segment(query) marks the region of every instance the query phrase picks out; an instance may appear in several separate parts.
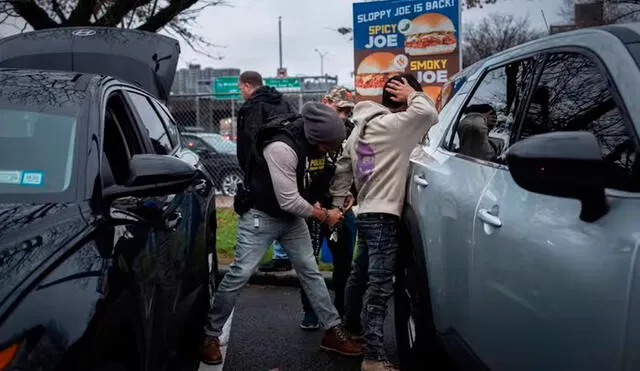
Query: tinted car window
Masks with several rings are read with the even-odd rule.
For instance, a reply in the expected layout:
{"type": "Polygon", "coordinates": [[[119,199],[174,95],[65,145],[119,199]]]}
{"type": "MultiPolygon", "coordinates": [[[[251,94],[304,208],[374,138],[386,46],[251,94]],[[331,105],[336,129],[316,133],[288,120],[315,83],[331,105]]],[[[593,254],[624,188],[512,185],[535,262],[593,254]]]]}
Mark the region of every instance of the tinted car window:
{"type": "Polygon", "coordinates": [[[179,143],[179,132],[176,126],[174,121],[169,114],[158,102],[154,102],[155,107],[158,113],[162,119],[164,123],[171,142],[174,147],[179,143]]]}
{"type": "Polygon", "coordinates": [[[517,113],[525,94],[533,73],[533,60],[523,60],[510,63],[506,65],[489,71],[481,78],[469,101],[463,108],[455,129],[455,133],[459,143],[450,145],[451,150],[465,155],[483,160],[504,163],[504,153],[508,147],[517,113]]]}
{"type": "Polygon", "coordinates": [[[213,147],[216,152],[225,154],[236,155],[237,151],[237,145],[233,142],[226,139],[222,136],[218,134],[210,133],[205,134],[199,134],[198,136],[208,144],[213,147]]]}
{"type": "Polygon", "coordinates": [[[70,186],[73,167],[76,138],[76,118],[67,116],[14,109],[0,109],[0,193],[41,193],[62,192],[70,186]]]}
{"type": "Polygon", "coordinates": [[[163,123],[148,98],[142,95],[130,92],[128,94],[132,101],[134,106],[138,113],[143,124],[146,128],[156,153],[161,154],[169,154],[173,147],[163,123]]]}
{"type": "Polygon", "coordinates": [[[610,167],[614,187],[622,189],[639,188],[632,185],[631,176],[637,150],[634,135],[630,128],[632,127],[625,117],[623,108],[617,104],[605,73],[587,56],[576,53],[559,53],[550,55],[546,62],[540,79],[533,91],[532,97],[524,118],[520,138],[543,133],[558,131],[587,131],[593,133],[599,142],[603,158],[610,167]]]}

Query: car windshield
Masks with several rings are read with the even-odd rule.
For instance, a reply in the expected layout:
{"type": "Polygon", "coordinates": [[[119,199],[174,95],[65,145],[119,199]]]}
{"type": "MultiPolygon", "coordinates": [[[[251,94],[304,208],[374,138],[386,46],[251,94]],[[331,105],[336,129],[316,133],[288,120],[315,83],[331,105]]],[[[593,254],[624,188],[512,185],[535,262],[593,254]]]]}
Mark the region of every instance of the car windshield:
{"type": "Polygon", "coordinates": [[[16,109],[0,109],[0,193],[47,193],[62,192],[68,188],[71,180],[76,136],[76,118],[69,116],[16,109]]]}
{"type": "Polygon", "coordinates": [[[208,145],[212,146],[217,153],[229,154],[236,155],[236,144],[233,142],[224,138],[224,137],[218,134],[210,133],[205,134],[198,134],[197,136],[207,143],[208,145]]]}

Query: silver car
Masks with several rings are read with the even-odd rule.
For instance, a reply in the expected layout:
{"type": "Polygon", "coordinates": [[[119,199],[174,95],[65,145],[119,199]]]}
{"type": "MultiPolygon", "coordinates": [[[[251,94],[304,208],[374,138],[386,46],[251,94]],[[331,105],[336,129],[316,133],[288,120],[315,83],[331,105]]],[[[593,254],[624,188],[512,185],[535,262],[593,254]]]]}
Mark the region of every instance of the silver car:
{"type": "Polygon", "coordinates": [[[635,218],[640,216],[640,162],[635,162],[640,141],[640,23],[574,31],[546,37],[497,54],[463,71],[443,88],[440,119],[412,154],[404,219],[406,244],[413,247],[400,257],[396,301],[396,327],[401,360],[406,368],[426,369],[425,365],[443,357],[459,370],[488,369],[495,371],[560,370],[640,370],[640,223],[635,218]]]}

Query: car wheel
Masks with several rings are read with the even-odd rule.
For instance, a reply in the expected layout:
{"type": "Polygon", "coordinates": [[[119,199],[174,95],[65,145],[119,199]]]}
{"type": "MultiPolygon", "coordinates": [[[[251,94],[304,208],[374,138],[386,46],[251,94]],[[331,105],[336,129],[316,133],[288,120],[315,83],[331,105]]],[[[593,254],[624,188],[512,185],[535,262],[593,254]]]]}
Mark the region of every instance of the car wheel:
{"type": "MultiPolygon", "coordinates": [[[[421,247],[406,250],[399,254],[398,269],[396,274],[394,304],[396,339],[402,370],[417,370],[431,364],[442,364],[443,353],[437,340],[429,296],[426,272],[423,267],[424,260],[420,261],[421,247]]],[[[412,246],[408,238],[404,242],[403,246],[412,246]]]]}
{"type": "Polygon", "coordinates": [[[221,182],[221,189],[222,193],[226,196],[232,197],[236,196],[238,184],[242,182],[242,178],[240,174],[235,172],[231,172],[226,174],[223,178],[221,182]]]}

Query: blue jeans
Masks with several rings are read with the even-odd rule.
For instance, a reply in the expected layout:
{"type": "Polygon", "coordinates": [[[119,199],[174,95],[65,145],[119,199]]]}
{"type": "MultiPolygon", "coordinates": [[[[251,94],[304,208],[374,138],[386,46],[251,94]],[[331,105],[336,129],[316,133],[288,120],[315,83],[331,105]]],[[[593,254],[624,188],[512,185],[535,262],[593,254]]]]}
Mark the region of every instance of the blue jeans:
{"type": "Polygon", "coordinates": [[[386,359],[383,330],[389,300],[393,294],[393,277],[395,273],[397,253],[399,246],[398,238],[399,224],[399,217],[394,215],[381,213],[365,213],[358,215],[358,249],[356,258],[346,286],[345,321],[346,326],[355,327],[362,323],[364,327],[364,335],[366,343],[364,351],[364,359],[381,361],[386,359]]]}
{"type": "Polygon", "coordinates": [[[304,219],[292,216],[281,218],[275,218],[255,209],[251,209],[239,218],[237,230],[237,242],[234,259],[218,288],[208,315],[208,320],[204,330],[206,336],[219,337],[226,322],[235,306],[240,291],[248,282],[251,276],[256,269],[272,241],[279,240],[288,254],[302,286],[309,297],[314,311],[325,329],[329,329],[341,324],[341,319],[332,303],[330,295],[313,254],[310,235],[304,219]]]}
{"type": "MultiPolygon", "coordinates": [[[[345,288],[350,274],[356,237],[356,218],[354,212],[350,210],[344,214],[344,218],[342,226],[339,231],[339,237],[337,242],[331,241],[329,239],[331,233],[326,225],[323,225],[321,231],[322,235],[326,236],[328,241],[327,243],[333,258],[333,270],[332,274],[333,288],[335,293],[334,304],[340,315],[344,315],[345,288]]],[[[312,311],[311,304],[303,289],[301,292],[301,299],[304,312],[312,311]]]]}

